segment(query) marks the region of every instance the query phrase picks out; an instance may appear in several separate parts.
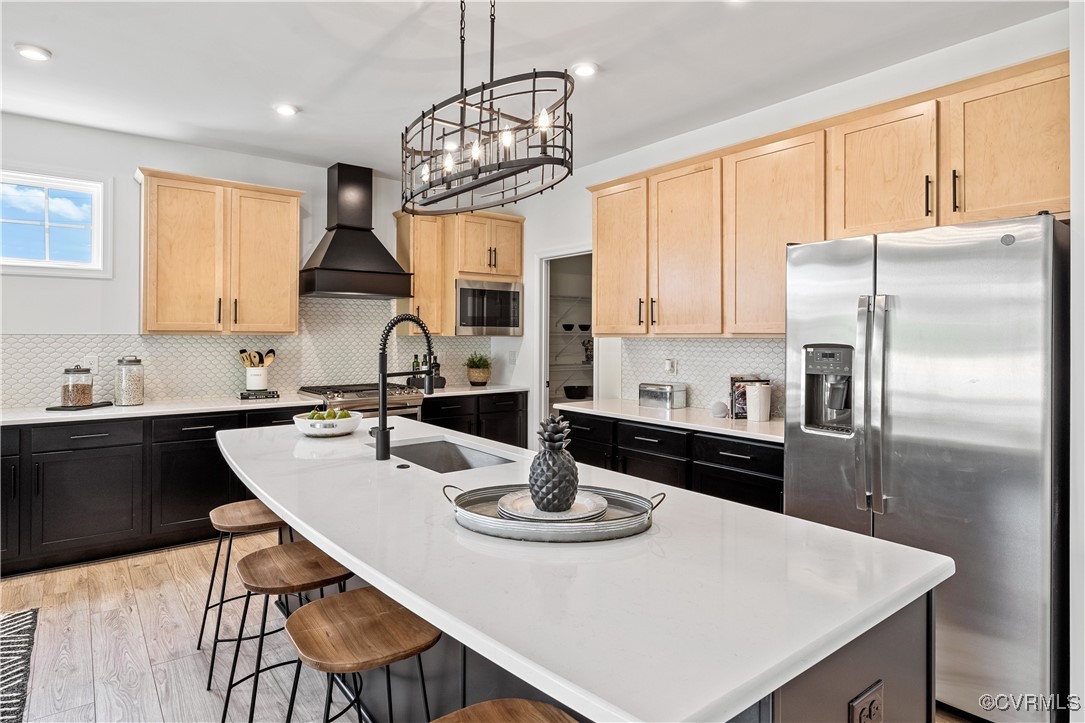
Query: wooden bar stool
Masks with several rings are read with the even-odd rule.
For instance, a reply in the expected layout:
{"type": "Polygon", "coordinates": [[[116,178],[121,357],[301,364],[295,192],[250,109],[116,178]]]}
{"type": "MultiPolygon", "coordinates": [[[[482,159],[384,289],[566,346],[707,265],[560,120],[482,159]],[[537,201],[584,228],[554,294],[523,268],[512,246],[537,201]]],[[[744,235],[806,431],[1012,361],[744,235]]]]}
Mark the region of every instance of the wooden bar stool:
{"type": "Polygon", "coordinates": [[[213,644],[207,687],[210,691],[216,661],[218,644],[227,640],[220,638],[222,607],[224,603],[239,599],[241,595],[226,599],[225,595],[233,543],[235,534],[279,529],[279,542],[282,543],[282,529],[285,523],[262,502],[258,500],[247,500],[219,506],[211,511],[210,518],[212,525],[219,533],[213,568],[210,576],[202,622],[197,643],[197,650],[202,649],[202,642],[209,612],[212,608],[216,608],[216,614],[213,644]],[[211,602],[224,537],[227,543],[218,603],[211,602]]]}
{"type": "Polygon", "coordinates": [[[286,633],[298,651],[298,660],[287,711],[287,723],[291,721],[302,664],[326,674],[327,686],[323,720],[329,723],[356,706],[360,721],[363,716],[360,700],[362,672],[384,667],[389,711],[389,723],[393,722],[390,664],[416,656],[426,719],[430,717],[421,654],[435,645],[442,635],[439,630],[374,588],[369,587],[353,590],[308,604],[297,611],[286,620],[286,633]],[[336,716],[330,716],[334,675],[349,675],[354,679],[354,696],[336,716]]]}
{"type": "Polygon", "coordinates": [[[477,703],[437,719],[434,723],[576,723],[575,719],[553,705],[537,701],[522,699],[500,699],[477,703]]]}
{"type": "MultiPolygon", "coordinates": [[[[261,668],[264,639],[267,634],[279,632],[284,628],[266,631],[269,601],[272,596],[282,596],[319,589],[323,599],[325,586],[337,585],[342,594],[345,583],[354,574],[305,539],[259,550],[246,555],[237,562],[237,573],[246,592],[223,709],[222,722],[226,721],[232,689],[249,678],[253,679],[249,717],[251,723],[254,715],[260,674],[268,670],[296,662],[292,659],[261,668]],[[242,642],[254,638],[258,639],[256,660],[253,673],[235,681],[237,663],[242,642]],[[245,638],[244,633],[250,601],[254,594],[264,595],[259,633],[245,638]]],[[[314,603],[308,603],[293,613],[291,619],[314,603]]]]}

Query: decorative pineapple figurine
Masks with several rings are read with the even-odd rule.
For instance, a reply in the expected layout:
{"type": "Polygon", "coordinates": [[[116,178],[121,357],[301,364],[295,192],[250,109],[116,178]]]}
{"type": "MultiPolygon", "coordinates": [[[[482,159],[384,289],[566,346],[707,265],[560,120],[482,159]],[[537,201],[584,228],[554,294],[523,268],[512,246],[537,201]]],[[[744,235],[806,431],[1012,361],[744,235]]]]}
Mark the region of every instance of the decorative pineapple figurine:
{"type": "Polygon", "coordinates": [[[568,443],[569,425],[561,415],[549,417],[541,422],[539,436],[542,448],[534,458],[530,466],[529,487],[533,502],[538,509],[547,512],[562,512],[570,509],[576,497],[578,486],[578,469],[572,456],[565,449],[568,443]]]}

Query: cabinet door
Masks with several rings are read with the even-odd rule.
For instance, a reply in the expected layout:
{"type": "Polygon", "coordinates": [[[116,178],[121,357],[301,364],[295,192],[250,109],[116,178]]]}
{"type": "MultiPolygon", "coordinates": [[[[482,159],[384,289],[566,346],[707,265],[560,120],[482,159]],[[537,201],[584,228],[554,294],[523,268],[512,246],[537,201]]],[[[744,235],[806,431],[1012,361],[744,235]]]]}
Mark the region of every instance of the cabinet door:
{"type": "MultiPolygon", "coordinates": [[[[413,307],[411,311],[422,318],[432,333],[439,333],[443,327],[445,310],[444,305],[444,291],[447,281],[442,262],[442,231],[441,218],[416,216],[410,219],[411,248],[410,257],[410,270],[413,275],[413,307]]],[[[407,324],[410,334],[421,334],[420,330],[412,324],[407,324]]]]}
{"type": "Polygon", "coordinates": [[[474,435],[476,432],[476,423],[477,415],[462,415],[460,416],[453,416],[423,420],[428,424],[443,428],[474,435]]]}
{"type": "Polygon", "coordinates": [[[612,469],[613,452],[614,448],[611,444],[604,444],[573,438],[565,449],[572,455],[576,462],[586,465],[606,469],[612,469]]]}
{"type": "Polygon", "coordinates": [[[230,280],[231,286],[230,330],[236,333],[292,333],[297,331],[299,248],[299,206],[297,197],[231,188],[230,280]]]}
{"type": "Polygon", "coordinates": [[[494,251],[494,262],[493,273],[501,276],[521,277],[523,273],[522,263],[523,227],[522,222],[492,219],[491,232],[494,251]]]}
{"type": "Polygon", "coordinates": [[[686,489],[690,489],[689,476],[689,460],[622,448],[618,448],[616,469],[621,472],[632,476],[686,489]]]}
{"type": "Polygon", "coordinates": [[[231,501],[231,473],[214,440],[159,443],[152,444],[151,471],[151,534],[159,534],[182,530],[204,529],[209,535],[213,531],[208,516],[212,509],[231,501]]]}
{"type": "Polygon", "coordinates": [[[143,213],[144,233],[143,332],[208,332],[221,330],[224,311],[225,213],[226,189],[221,186],[185,181],[149,177],[145,180],[143,213]]]}
{"type": "Polygon", "coordinates": [[[18,555],[19,539],[19,458],[15,456],[3,457],[0,463],[0,509],[3,513],[0,517],[0,524],[3,528],[0,532],[0,554],[6,559],[12,559],[18,555]]]}
{"type": "Polygon", "coordinates": [[[782,478],[774,477],[701,462],[694,462],[692,466],[692,489],[697,492],[766,510],[783,513],[783,499],[782,478]]]}
{"type": "Polygon", "coordinates": [[[943,164],[942,223],[957,223],[1031,215],[1043,210],[1058,213],[1070,211],[1070,149],[1069,64],[1064,64],[949,96],[943,102],[943,112],[948,115],[948,131],[943,137],[943,164]]]}
{"type": "Polygon", "coordinates": [[[508,412],[496,412],[480,414],[478,436],[491,440],[519,447],[525,447],[525,411],[510,411],[508,412]]]}
{"type": "Polygon", "coordinates": [[[31,530],[31,548],[34,553],[45,554],[55,551],[78,549],[138,537],[141,531],[142,511],[142,445],[36,454],[32,456],[33,468],[31,530]]]}
{"type": "Polygon", "coordinates": [[[648,262],[647,225],[647,180],[639,180],[593,193],[593,280],[592,321],[594,334],[634,335],[647,333],[646,315],[648,262]]]}
{"type": "Polygon", "coordinates": [[[723,332],[722,291],[721,179],[721,161],[717,159],[651,177],[649,181],[649,237],[651,294],[648,312],[650,334],[717,334],[723,332]]]}
{"type": "Polygon", "coordinates": [[[832,238],[925,228],[936,225],[937,177],[937,102],[933,100],[864,118],[828,129],[829,157],[831,162],[828,212],[829,234],[832,238]]]}
{"type": "Polygon", "coordinates": [[[489,274],[493,273],[492,258],[491,220],[485,217],[479,217],[467,214],[457,216],[458,232],[458,270],[462,273],[489,274]]]}
{"type": "Polygon", "coordinates": [[[748,150],[723,159],[723,222],[724,226],[725,332],[740,334],[783,334],[785,329],[786,265],[786,244],[825,240],[824,211],[825,207],[824,132],[820,131],[748,150]]]}

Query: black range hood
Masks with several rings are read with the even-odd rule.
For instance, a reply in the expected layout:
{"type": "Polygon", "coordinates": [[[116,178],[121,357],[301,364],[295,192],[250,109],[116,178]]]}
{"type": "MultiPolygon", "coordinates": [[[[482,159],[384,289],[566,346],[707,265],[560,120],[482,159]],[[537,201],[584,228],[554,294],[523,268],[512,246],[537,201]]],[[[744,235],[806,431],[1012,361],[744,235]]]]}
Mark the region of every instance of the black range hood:
{"type": "Polygon", "coordinates": [[[300,271],[299,291],[302,296],[344,298],[387,299],[411,296],[411,274],[404,271],[372,231],[372,169],[340,163],[328,168],[327,197],[328,230],[300,271]]]}

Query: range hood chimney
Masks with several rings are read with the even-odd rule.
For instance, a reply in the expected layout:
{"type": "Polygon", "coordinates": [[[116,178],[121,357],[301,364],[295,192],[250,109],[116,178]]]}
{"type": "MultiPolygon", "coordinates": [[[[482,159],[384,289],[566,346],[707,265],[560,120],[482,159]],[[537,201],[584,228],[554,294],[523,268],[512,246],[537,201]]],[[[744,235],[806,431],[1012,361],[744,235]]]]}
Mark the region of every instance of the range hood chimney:
{"type": "Polygon", "coordinates": [[[299,288],[301,296],[343,298],[387,299],[411,296],[411,274],[404,271],[372,231],[372,169],[340,163],[328,167],[327,198],[327,231],[301,270],[299,288]]]}

